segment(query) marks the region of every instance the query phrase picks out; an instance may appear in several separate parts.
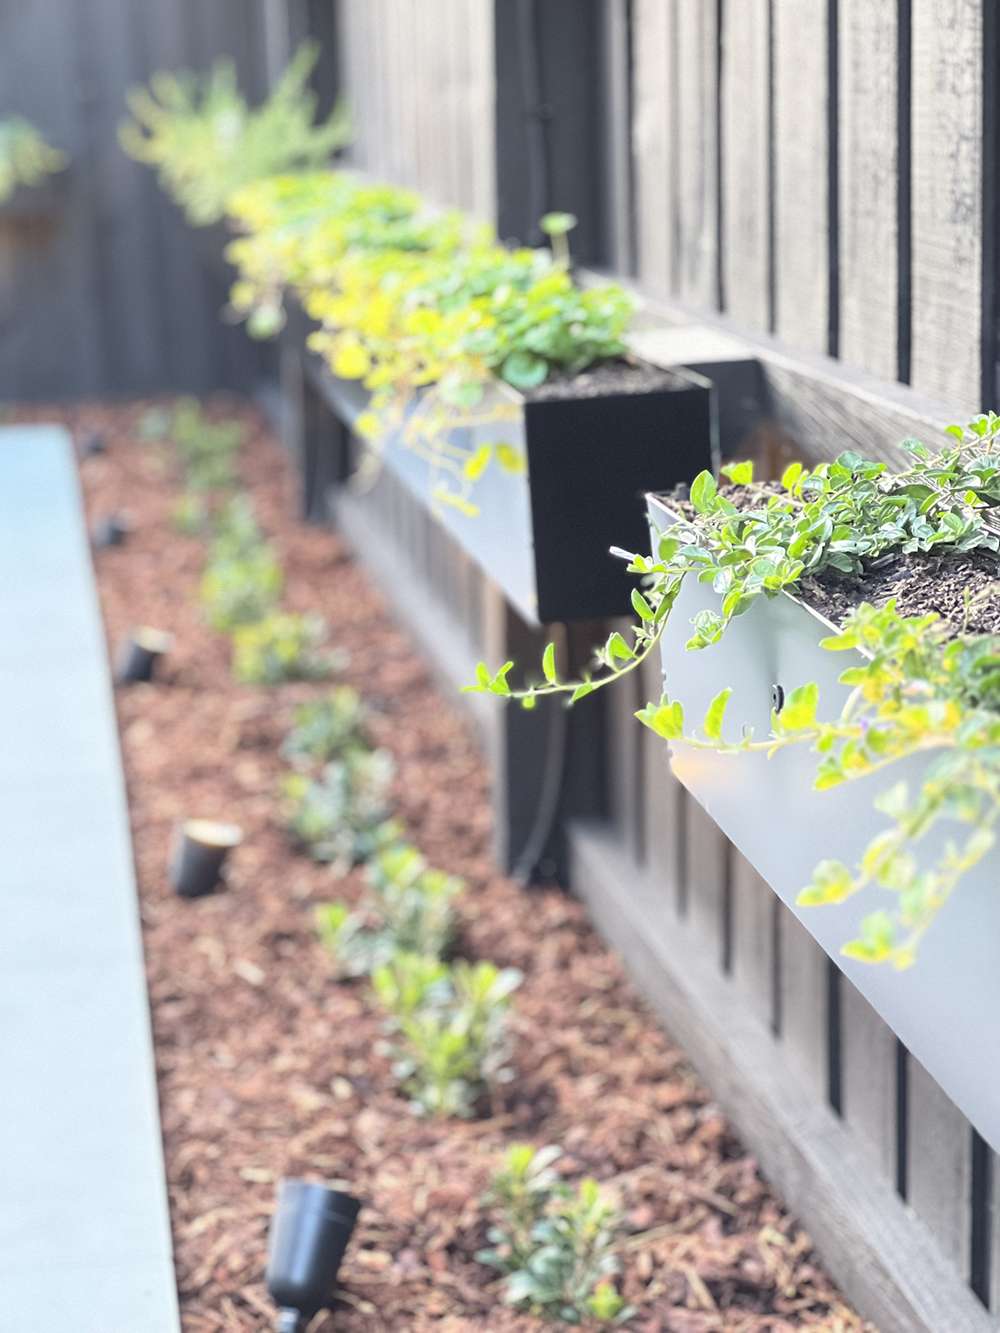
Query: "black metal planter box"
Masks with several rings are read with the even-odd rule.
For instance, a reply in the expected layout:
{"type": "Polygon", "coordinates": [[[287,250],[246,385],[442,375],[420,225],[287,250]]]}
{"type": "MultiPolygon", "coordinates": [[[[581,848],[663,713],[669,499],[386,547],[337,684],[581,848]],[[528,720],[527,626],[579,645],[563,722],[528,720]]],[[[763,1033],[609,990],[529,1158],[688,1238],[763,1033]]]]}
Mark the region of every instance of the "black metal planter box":
{"type": "MultiPolygon", "coordinates": [[[[451,430],[447,438],[469,457],[481,446],[502,443],[514,451],[522,463],[516,471],[492,461],[468,494],[477,511],[473,515],[435,497],[435,467],[404,442],[404,434],[423,407],[418,398],[405,421],[378,442],[382,463],[435,512],[438,521],[493,580],[529,624],[602,618],[628,613],[631,581],[608,549],[613,545],[643,544],[647,532],[642,500],[644,491],[690,481],[699,471],[713,464],[713,401],[710,383],[695,374],[667,372],[651,391],[528,399],[499,382],[492,391],[504,419],[451,430]]],[[[336,413],[350,426],[358,412],[357,388],[322,372],[315,382],[336,413]]]]}
{"type": "MultiPolygon", "coordinates": [[[[926,766],[927,758],[900,762],[885,772],[817,793],[813,788],[817,756],[795,747],[774,754],[720,755],[671,744],[673,772],[994,1148],[1000,1148],[1000,970],[996,959],[1000,928],[1000,852],[996,847],[963,880],[922,941],[915,964],[903,972],[842,957],[839,950],[867,913],[887,906],[888,893],[872,887],[835,906],[798,908],[794,902],[820,860],[833,857],[853,866],[887,820],[874,809],[873,798],[903,778],[915,788],[926,766]]],[[[849,689],[837,680],[856,654],[821,650],[818,642],[832,631],[829,624],[803,603],[786,594],[757,601],[747,613],[733,621],[719,643],[701,651],[685,652],[692,617],[706,606],[717,610],[720,600],[709,587],[687,579],[661,642],[664,673],[670,697],[681,700],[690,723],[696,724],[715,695],[727,685],[734,688],[727,715],[726,733],[735,736],[746,722],[759,738],[768,735],[773,686],[789,690],[813,680],[820,685],[820,717],[837,717],[849,689]]],[[[674,514],[659,498],[649,497],[650,522],[655,533],[674,521],[674,514]]],[[[917,850],[920,861],[940,856],[945,839],[930,837],[917,850]]]]}

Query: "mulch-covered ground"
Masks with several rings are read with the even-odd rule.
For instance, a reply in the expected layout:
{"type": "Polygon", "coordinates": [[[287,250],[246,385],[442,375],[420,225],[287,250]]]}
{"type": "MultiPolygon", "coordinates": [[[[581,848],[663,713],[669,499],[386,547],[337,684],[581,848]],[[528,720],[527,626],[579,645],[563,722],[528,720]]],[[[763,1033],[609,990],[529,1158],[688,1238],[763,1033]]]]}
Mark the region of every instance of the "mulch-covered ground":
{"type": "Polygon", "coordinates": [[[870,1329],[843,1302],[811,1251],[808,1238],[770,1189],[679,1049],[659,1030],[577,904],[559,891],[520,892],[489,861],[488,772],[456,702],[440,696],[421,659],[336,535],[295,522],[293,477],[256,412],[228,403],[247,423],[243,476],[287,572],[286,606],[322,612],[350,661],[341,678],[357,686],[376,711],[374,731],[398,760],[397,805],[413,839],[433,863],[467,877],[459,952],[518,966],[526,976],[515,1002],[515,1080],[496,1093],[488,1118],[467,1123],[415,1119],[392,1081],[378,1011],[364,983],[337,983],[312,929],[311,904],[360,891],[360,873],[340,879],[292,851],[282,831],[275,791],[292,703],[325,687],[238,688],[229,678],[227,642],[204,625],[196,599],[204,548],[170,525],[178,485],[167,446],[141,441],[135,430],[146,404],[20,413],[103,432],[110,450],[81,464],[89,515],[126,508],[137,525],[126,546],[95,557],[111,646],[133,625],[150,624],[177,635],[162,683],[119,690],[118,705],[139,882],[184,1333],[266,1329],[273,1314],[262,1282],[267,1226],[278,1176],[303,1174],[344,1184],[367,1201],[344,1266],[338,1310],[317,1320],[316,1333],[369,1330],[509,1333],[546,1326],[504,1307],[495,1274],[474,1261],[486,1229],[479,1198],[506,1145],[519,1140],[563,1145],[568,1172],[595,1174],[619,1195],[631,1233],[622,1247],[624,1293],[639,1310],[627,1327],[647,1333],[870,1329]],[[223,894],[193,902],[174,898],[164,873],[173,826],[183,815],[236,819],[246,831],[223,894]]]}

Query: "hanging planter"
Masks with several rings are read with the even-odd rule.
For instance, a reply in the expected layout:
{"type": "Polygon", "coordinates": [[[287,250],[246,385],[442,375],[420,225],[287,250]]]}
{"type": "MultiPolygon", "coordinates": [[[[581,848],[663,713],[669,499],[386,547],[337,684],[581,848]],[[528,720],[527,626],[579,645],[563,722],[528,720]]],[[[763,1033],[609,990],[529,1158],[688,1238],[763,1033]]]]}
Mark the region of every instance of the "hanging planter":
{"type": "Polygon", "coordinates": [[[150,682],[156,674],[161,659],[172,647],[174,641],[172,634],[150,627],[142,627],[135,630],[120,649],[117,681],[122,684],[150,682]]]}
{"type": "MultiPolygon", "coordinates": [[[[901,971],[843,955],[843,943],[856,934],[859,920],[886,907],[886,893],[873,884],[842,902],[802,907],[796,900],[822,861],[859,865],[874,839],[887,828],[887,816],[873,802],[888,789],[906,781],[911,792],[920,789],[929,761],[925,754],[900,760],[885,771],[817,791],[817,754],[804,746],[790,746],[773,753],[721,753],[670,742],[672,771],[993,1147],[1000,1148],[1000,1068],[970,1055],[980,1047],[983,1017],[1000,1008],[1000,983],[995,944],[1000,935],[1000,849],[996,846],[962,876],[956,892],[921,941],[915,965],[901,971]]],[[[720,641],[700,651],[684,650],[698,613],[719,611],[722,599],[707,585],[688,578],[673,608],[660,644],[669,696],[682,704],[687,718],[700,718],[723,689],[733,687],[727,710],[727,732],[748,724],[758,738],[770,734],[772,707],[780,714],[795,689],[812,681],[819,685],[819,719],[835,720],[851,690],[837,679],[846,667],[866,661],[856,650],[832,652],[819,646],[835,629],[817,610],[789,593],[757,598],[748,611],[731,621],[720,641]]],[[[909,849],[921,870],[939,862],[948,843],[943,831],[934,829],[909,849]]],[[[662,499],[650,497],[649,510],[654,534],[674,523],[677,514],[662,499]]]]}
{"type": "Polygon", "coordinates": [[[200,819],[192,819],[184,822],[178,830],[170,870],[170,880],[177,894],[185,898],[196,898],[212,894],[222,881],[225,862],[231,850],[242,841],[242,831],[237,825],[200,819]]]}
{"type": "MultiPolygon", "coordinates": [[[[713,464],[713,406],[710,383],[692,373],[660,370],[642,363],[614,362],[571,378],[556,379],[526,395],[497,380],[476,408],[472,424],[450,426],[433,420],[440,407],[430,391],[417,395],[406,412],[367,448],[373,469],[382,465],[396,476],[503,591],[527,622],[534,624],[615,616],[627,612],[633,582],[607,550],[615,542],[644,543],[646,530],[640,495],[652,488],[672,489],[713,464]]],[[[366,407],[357,382],[341,380],[322,368],[315,381],[334,412],[351,428],[366,407]]]]}
{"type": "Polygon", "coordinates": [[[270,1229],[266,1280],[269,1293],[279,1309],[278,1333],[302,1333],[308,1323],[331,1299],[339,1270],[361,1206],[359,1200],[345,1193],[298,1179],[285,1179],[280,1183],[277,1208],[270,1229]]]}

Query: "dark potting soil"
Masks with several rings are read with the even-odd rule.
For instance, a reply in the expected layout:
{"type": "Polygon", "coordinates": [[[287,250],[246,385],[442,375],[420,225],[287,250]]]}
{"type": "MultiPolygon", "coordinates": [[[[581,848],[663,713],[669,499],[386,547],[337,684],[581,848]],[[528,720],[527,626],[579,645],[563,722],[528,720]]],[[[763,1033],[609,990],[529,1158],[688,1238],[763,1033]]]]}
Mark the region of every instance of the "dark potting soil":
{"type": "Polygon", "coordinates": [[[550,887],[527,894],[497,870],[490,853],[489,772],[465,715],[436,691],[430,672],[336,533],[295,521],[296,483],[286,455],[255,411],[230,401],[216,407],[246,424],[241,476],[283,564],[287,609],[323,613],[332,645],[348,654],[341,679],[362,691],[372,712],[372,739],[390,749],[397,764],[396,809],[430,862],[467,879],[460,905],[460,954],[522,969],[512,1022],[515,1080],[496,1088],[485,1118],[469,1121],[420,1119],[409,1112],[384,1047],[384,1019],[367,985],[338,983],[314,929],[313,907],[331,899],[355,903],[363,887],[360,870],[340,876],[296,853],[282,825],[277,789],[284,766],[279,750],[296,704],[326,693],[326,681],[253,688],[232,682],[226,640],[208,627],[198,601],[205,544],[175,531],[171,514],[180,493],[169,446],[141,438],[144,404],[23,409],[21,419],[64,420],[78,435],[99,429],[109,443],[105,454],[80,463],[88,517],[127,507],[136,524],[126,543],[96,555],[97,576],[110,646],[143,621],[176,636],[158,681],[116,691],[143,928],[183,1333],[261,1333],[275,1317],[263,1285],[267,1231],[278,1177],[301,1174],[359,1192],[366,1201],[342,1269],[336,1309],[311,1326],[314,1333],[541,1333],[555,1326],[505,1306],[497,1275],[475,1260],[487,1237],[482,1195],[506,1148],[515,1141],[562,1144],[567,1175],[595,1174],[625,1212],[621,1289],[637,1312],[625,1326],[634,1333],[789,1333],[806,1329],[872,1333],[839,1296],[798,1223],[769,1187],[707,1090],[632,990],[619,961],[590,927],[581,903],[550,887]],[[174,826],[190,815],[238,821],[245,837],[227,860],[226,891],[193,901],[178,899],[166,877],[174,826]]]}
{"type": "Polygon", "coordinates": [[[683,378],[668,370],[640,361],[617,359],[599,363],[576,375],[560,374],[550,375],[546,382],[526,395],[529,401],[569,400],[650,393],[687,387],[687,383],[683,378]]]}
{"type": "Polygon", "coordinates": [[[829,570],[800,582],[797,591],[804,601],[835,624],[842,624],[848,615],[864,601],[881,606],[895,597],[898,613],[911,617],[935,611],[952,631],[1000,635],[1000,557],[991,552],[978,550],[962,554],[915,553],[886,556],[858,579],[829,570]]]}

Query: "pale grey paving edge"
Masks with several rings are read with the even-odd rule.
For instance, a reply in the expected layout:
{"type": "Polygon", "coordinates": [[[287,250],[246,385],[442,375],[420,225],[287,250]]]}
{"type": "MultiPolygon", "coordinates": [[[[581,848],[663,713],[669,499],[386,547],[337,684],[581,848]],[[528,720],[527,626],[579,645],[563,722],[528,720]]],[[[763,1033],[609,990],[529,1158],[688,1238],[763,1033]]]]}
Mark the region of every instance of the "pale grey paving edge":
{"type": "Polygon", "coordinates": [[[125,791],[106,653],[71,440],[58,426],[0,428],[0,972],[0,1282],[3,1326],[25,1333],[46,1333],[63,1324],[79,1333],[179,1333],[179,1320],[146,985],[125,791]]]}

